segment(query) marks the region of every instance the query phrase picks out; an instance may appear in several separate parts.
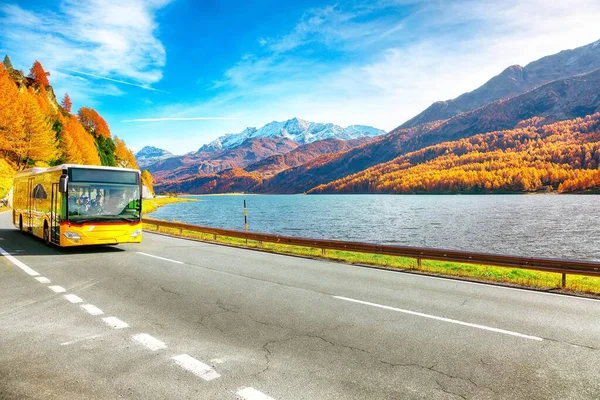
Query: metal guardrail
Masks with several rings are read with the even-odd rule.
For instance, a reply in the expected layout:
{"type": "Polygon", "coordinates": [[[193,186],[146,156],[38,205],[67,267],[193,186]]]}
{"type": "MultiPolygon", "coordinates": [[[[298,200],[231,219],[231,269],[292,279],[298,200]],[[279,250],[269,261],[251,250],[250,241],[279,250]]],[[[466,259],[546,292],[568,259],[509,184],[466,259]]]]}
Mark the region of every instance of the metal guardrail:
{"type": "Polygon", "coordinates": [[[562,287],[566,286],[566,274],[596,276],[600,277],[600,262],[575,260],[512,256],[451,250],[402,246],[379,245],[357,242],[302,238],[215,228],[148,218],[143,218],[143,223],[157,226],[157,230],[161,227],[179,229],[181,234],[184,230],[199,233],[213,234],[215,242],[218,236],[231,237],[257,241],[261,246],[263,242],[315,248],[321,249],[324,256],[326,250],[335,250],[413,258],[417,260],[417,264],[421,267],[421,260],[433,260],[482,265],[524,269],[558,273],[562,273],[562,287]]]}

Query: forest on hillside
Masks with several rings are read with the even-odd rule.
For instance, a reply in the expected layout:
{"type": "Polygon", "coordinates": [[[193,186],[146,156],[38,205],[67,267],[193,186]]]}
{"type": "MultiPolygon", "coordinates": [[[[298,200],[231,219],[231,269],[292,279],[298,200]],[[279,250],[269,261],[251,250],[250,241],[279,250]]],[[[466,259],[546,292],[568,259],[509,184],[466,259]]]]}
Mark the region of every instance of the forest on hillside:
{"type": "Polygon", "coordinates": [[[401,156],[363,171],[312,189],[309,193],[503,193],[551,191],[562,193],[599,192],[600,185],[600,112],[589,116],[544,125],[542,118],[536,117],[523,121],[514,129],[481,134],[455,141],[430,146],[401,156]]]}
{"type": "MultiPolygon", "coordinates": [[[[13,67],[7,55],[0,64],[0,198],[4,197],[12,184],[12,177],[16,171],[35,166],[51,166],[66,163],[111,166],[126,168],[138,168],[134,155],[119,138],[112,136],[108,124],[94,108],[82,107],[76,113],[72,113],[72,101],[66,92],[59,105],[49,79],[50,72],[45,71],[40,62],[36,60],[27,75],[13,67]]],[[[143,176],[151,188],[151,176],[146,172],[143,176]]]]}

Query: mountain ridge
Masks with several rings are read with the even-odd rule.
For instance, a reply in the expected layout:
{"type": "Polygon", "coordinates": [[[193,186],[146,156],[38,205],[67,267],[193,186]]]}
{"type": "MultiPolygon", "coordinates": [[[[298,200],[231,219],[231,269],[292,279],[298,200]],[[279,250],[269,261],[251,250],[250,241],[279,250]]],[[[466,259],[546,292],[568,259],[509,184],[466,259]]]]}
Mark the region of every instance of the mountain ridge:
{"type": "Polygon", "coordinates": [[[430,122],[447,119],[455,115],[472,110],[497,100],[513,97],[526,92],[539,86],[559,79],[571,77],[576,75],[588,73],[600,68],[600,40],[574,49],[563,50],[555,54],[543,57],[528,64],[524,67],[517,65],[510,66],[497,75],[493,77],[481,86],[470,92],[464,93],[454,99],[435,102],[425,110],[401,125],[395,129],[415,127],[430,122]]]}

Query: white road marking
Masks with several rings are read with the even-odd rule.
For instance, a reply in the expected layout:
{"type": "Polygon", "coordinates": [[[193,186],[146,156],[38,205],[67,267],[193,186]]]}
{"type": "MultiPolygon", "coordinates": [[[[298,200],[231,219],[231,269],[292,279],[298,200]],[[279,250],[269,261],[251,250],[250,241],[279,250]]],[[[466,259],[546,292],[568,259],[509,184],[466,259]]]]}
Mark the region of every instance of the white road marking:
{"type": "Polygon", "coordinates": [[[61,343],[61,346],[64,346],[76,343],[81,341],[93,339],[103,336],[105,334],[98,334],[100,335],[95,335],[71,341],[61,343]]]}
{"type": "Polygon", "coordinates": [[[0,254],[1,254],[5,257],[12,263],[18,267],[31,276],[36,276],[40,275],[40,274],[29,267],[25,264],[18,260],[7,252],[4,249],[0,248],[0,254]]]}
{"type": "Polygon", "coordinates": [[[116,329],[121,329],[129,327],[129,325],[123,321],[115,317],[105,317],[107,318],[102,318],[105,323],[110,326],[116,329]]]}
{"type": "Polygon", "coordinates": [[[84,301],[79,296],[72,294],[67,294],[63,296],[70,302],[75,304],[77,303],[81,303],[84,301]]]}
{"type": "Polygon", "coordinates": [[[48,286],[48,288],[56,293],[62,293],[66,291],[66,289],[61,286],[48,286]]]}
{"type": "Polygon", "coordinates": [[[44,277],[36,277],[35,279],[39,282],[44,284],[49,283],[50,283],[50,280],[48,278],[44,277]]]}
{"type": "MultiPolygon", "coordinates": [[[[580,300],[596,302],[600,302],[600,299],[598,299],[587,297],[583,297],[575,295],[568,295],[560,293],[556,293],[541,291],[526,287],[523,288],[507,286],[500,284],[494,284],[478,281],[471,281],[463,279],[459,276],[455,278],[449,278],[417,273],[411,273],[408,271],[401,270],[395,271],[392,270],[378,269],[379,271],[392,273],[407,272],[410,276],[420,278],[441,280],[459,284],[465,284],[481,286],[486,286],[491,288],[511,290],[523,293],[529,293],[539,295],[546,295],[568,299],[580,300]]],[[[348,265],[348,267],[365,268],[361,266],[348,265]]]]}
{"type": "Polygon", "coordinates": [[[207,381],[209,381],[220,377],[220,375],[211,367],[186,354],[182,354],[171,358],[178,364],[178,365],[194,374],[195,375],[207,381]]]}
{"type": "Polygon", "coordinates": [[[215,359],[211,359],[210,361],[211,363],[222,364],[223,362],[223,360],[216,358],[215,359]]]}
{"type": "Polygon", "coordinates": [[[81,308],[82,308],[88,312],[90,314],[95,316],[96,315],[100,315],[104,314],[102,310],[91,304],[86,304],[81,306],[81,308]]]}
{"type": "Polygon", "coordinates": [[[235,396],[239,399],[244,400],[275,400],[271,397],[270,397],[255,389],[250,387],[239,389],[235,396]]]}
{"type": "Polygon", "coordinates": [[[143,333],[132,336],[133,339],[145,346],[151,350],[154,351],[166,348],[166,344],[163,342],[147,334],[143,333]]]}
{"type": "Polygon", "coordinates": [[[166,261],[179,264],[184,264],[183,262],[170,259],[162,257],[149,254],[141,252],[137,252],[137,254],[138,254],[166,261]]]}
{"type": "Polygon", "coordinates": [[[519,333],[507,330],[471,323],[461,321],[437,316],[388,306],[339,296],[333,296],[334,298],[342,300],[380,308],[403,313],[441,321],[474,328],[514,336],[537,341],[543,341],[543,338],[519,333]]]}

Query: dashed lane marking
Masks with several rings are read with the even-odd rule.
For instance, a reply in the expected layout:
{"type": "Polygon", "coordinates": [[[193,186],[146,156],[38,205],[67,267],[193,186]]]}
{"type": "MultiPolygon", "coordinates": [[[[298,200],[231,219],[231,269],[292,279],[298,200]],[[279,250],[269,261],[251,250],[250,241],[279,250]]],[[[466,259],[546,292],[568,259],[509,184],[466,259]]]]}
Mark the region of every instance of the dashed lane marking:
{"type": "Polygon", "coordinates": [[[166,348],[166,344],[163,342],[145,333],[143,333],[132,336],[132,338],[146,347],[151,350],[155,351],[166,348]]]}
{"type": "Polygon", "coordinates": [[[274,399],[255,389],[250,387],[239,389],[235,396],[239,399],[244,400],[274,400],[274,399]]]}
{"type": "Polygon", "coordinates": [[[85,304],[80,307],[90,314],[95,316],[104,314],[102,310],[95,306],[91,304],[85,304]]]}
{"type": "Polygon", "coordinates": [[[29,267],[25,264],[18,260],[7,252],[4,249],[0,248],[0,254],[1,254],[5,257],[12,263],[21,269],[26,273],[31,276],[36,276],[40,275],[39,273],[29,267]]]}
{"type": "Polygon", "coordinates": [[[220,377],[220,375],[211,367],[186,354],[182,354],[171,358],[178,364],[178,365],[204,380],[209,381],[220,377]]]}
{"type": "Polygon", "coordinates": [[[128,324],[121,320],[115,317],[105,317],[107,318],[102,318],[105,323],[110,326],[116,329],[122,329],[127,328],[130,326],[128,324]]]}
{"type": "Polygon", "coordinates": [[[474,328],[499,333],[509,335],[531,340],[543,341],[543,338],[519,333],[517,332],[501,329],[478,324],[470,323],[452,319],[437,316],[389,306],[348,298],[340,296],[332,296],[337,299],[361,304],[384,309],[403,313],[421,317],[440,321],[474,328]]]}
{"type": "Polygon", "coordinates": [[[82,299],[78,296],[74,294],[67,294],[63,296],[70,302],[75,304],[84,302],[83,301],[83,299],[82,299]]]}
{"type": "Polygon", "coordinates": [[[49,283],[50,283],[50,280],[48,278],[44,277],[36,277],[35,279],[39,282],[44,284],[49,283]]]}
{"type": "Polygon", "coordinates": [[[62,293],[66,291],[66,289],[61,286],[54,285],[56,286],[48,286],[49,289],[56,293],[62,293]]]}
{"type": "Polygon", "coordinates": [[[143,255],[145,256],[154,258],[174,263],[180,264],[184,264],[183,262],[170,259],[146,253],[141,252],[137,252],[137,254],[143,255]]]}

